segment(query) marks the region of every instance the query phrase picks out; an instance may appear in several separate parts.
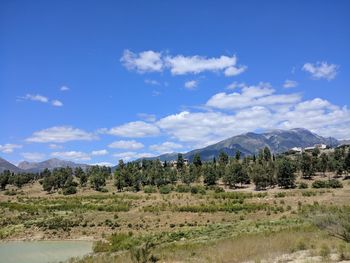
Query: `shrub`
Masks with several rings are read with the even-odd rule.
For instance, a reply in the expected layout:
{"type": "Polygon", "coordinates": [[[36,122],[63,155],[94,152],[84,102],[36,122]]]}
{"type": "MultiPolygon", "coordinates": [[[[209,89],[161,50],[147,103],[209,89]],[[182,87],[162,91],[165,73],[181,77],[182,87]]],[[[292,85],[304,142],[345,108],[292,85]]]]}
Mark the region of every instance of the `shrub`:
{"type": "Polygon", "coordinates": [[[286,193],[284,192],[279,192],[275,194],[274,197],[277,198],[282,198],[286,196],[286,193]]]}
{"type": "Polygon", "coordinates": [[[63,195],[67,195],[76,194],[77,191],[75,186],[68,186],[70,187],[63,188],[63,195]]]}
{"type": "Polygon", "coordinates": [[[163,185],[159,187],[159,192],[162,194],[169,194],[172,190],[172,186],[170,185],[163,185]]]}
{"type": "Polygon", "coordinates": [[[317,180],[313,182],[312,187],[315,188],[342,188],[343,186],[341,182],[340,181],[335,179],[332,179],[328,181],[323,181],[317,180]]]}
{"type": "Polygon", "coordinates": [[[108,189],[104,188],[101,188],[100,192],[106,193],[107,191],[108,193],[108,189]]]}
{"type": "Polygon", "coordinates": [[[298,188],[301,189],[307,189],[308,188],[308,184],[304,182],[300,182],[298,188]]]}
{"type": "Polygon", "coordinates": [[[302,192],[302,196],[308,196],[306,197],[315,196],[317,195],[317,192],[311,191],[304,191],[306,192],[302,192]]]}
{"type": "Polygon", "coordinates": [[[182,185],[177,185],[176,190],[176,192],[182,193],[186,193],[191,191],[191,187],[188,185],[184,185],[180,184],[182,185]]]}
{"type": "Polygon", "coordinates": [[[206,192],[204,188],[205,187],[199,186],[194,186],[192,187],[191,188],[191,193],[194,194],[200,193],[201,194],[206,194],[206,192]]]}
{"type": "Polygon", "coordinates": [[[144,186],[143,191],[144,189],[144,193],[156,193],[157,191],[157,190],[155,186],[153,186],[147,185],[149,186],[144,186]]]}
{"type": "Polygon", "coordinates": [[[332,207],[316,206],[315,205],[308,207],[307,215],[312,221],[316,226],[323,230],[326,230],[331,235],[338,238],[350,243],[350,207],[345,206],[340,208],[338,207],[332,207]]]}
{"type": "Polygon", "coordinates": [[[343,186],[343,185],[340,181],[335,179],[331,179],[330,181],[329,179],[328,186],[331,188],[342,188],[343,186]]]}
{"type": "Polygon", "coordinates": [[[327,188],[328,186],[327,182],[325,181],[317,180],[313,182],[312,185],[313,188],[327,188]]]}

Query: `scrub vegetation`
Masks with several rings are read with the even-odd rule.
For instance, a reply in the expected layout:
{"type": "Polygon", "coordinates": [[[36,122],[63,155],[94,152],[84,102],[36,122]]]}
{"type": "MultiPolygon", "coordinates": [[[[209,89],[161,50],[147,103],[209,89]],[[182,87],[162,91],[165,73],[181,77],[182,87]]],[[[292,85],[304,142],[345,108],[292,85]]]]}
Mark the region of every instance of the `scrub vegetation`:
{"type": "Polygon", "coordinates": [[[70,259],[71,262],[210,262],[274,261],[281,257],[292,257],[304,252],[306,258],[310,257],[310,262],[350,260],[350,187],[346,162],[350,151],[345,148],[328,153],[314,152],[301,155],[288,155],[274,156],[265,148],[258,156],[240,158],[239,153],[233,159],[222,153],[216,161],[202,162],[198,156],[187,166],[179,155],[177,165],[163,164],[158,161],[149,161],[126,163],[121,162],[113,174],[106,168],[91,167],[88,171],[64,168],[39,174],[21,185],[15,185],[11,174],[2,175],[3,189],[0,193],[0,238],[4,240],[50,240],[77,239],[94,241],[93,253],[81,259],[70,259]],[[328,161],[326,169],[322,166],[326,157],[328,161]],[[77,191],[66,193],[70,186],[77,191]]]}

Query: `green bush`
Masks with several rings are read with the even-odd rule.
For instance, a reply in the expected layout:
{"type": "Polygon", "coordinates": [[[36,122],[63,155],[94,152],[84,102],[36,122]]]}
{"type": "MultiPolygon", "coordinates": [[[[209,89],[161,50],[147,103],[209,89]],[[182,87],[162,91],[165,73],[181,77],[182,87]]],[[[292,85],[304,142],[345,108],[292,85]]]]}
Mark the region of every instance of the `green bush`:
{"type": "Polygon", "coordinates": [[[342,188],[343,186],[341,182],[340,181],[335,179],[332,179],[328,181],[323,181],[317,180],[313,182],[312,187],[315,188],[342,188]]]}
{"type": "Polygon", "coordinates": [[[162,194],[169,194],[172,190],[172,186],[170,185],[163,185],[159,187],[159,192],[162,194]]]}
{"type": "Polygon", "coordinates": [[[308,184],[304,182],[303,182],[299,183],[299,184],[298,188],[301,189],[307,189],[308,188],[308,184]]]}
{"type": "Polygon", "coordinates": [[[69,195],[76,194],[77,192],[77,190],[75,186],[69,186],[65,188],[64,187],[62,192],[63,194],[64,195],[69,195]]]}
{"type": "Polygon", "coordinates": [[[143,189],[144,193],[155,193],[157,192],[157,188],[155,186],[147,185],[148,186],[144,186],[143,189]]]}
{"type": "Polygon", "coordinates": [[[174,191],[181,193],[187,193],[191,191],[191,187],[189,185],[185,185],[181,184],[182,185],[177,185],[176,190],[174,191]]]}
{"type": "Polygon", "coordinates": [[[328,185],[326,181],[317,180],[313,182],[312,185],[313,188],[328,188],[328,185]]]}
{"type": "Polygon", "coordinates": [[[192,186],[191,189],[191,193],[194,194],[200,193],[201,194],[206,194],[205,188],[202,186],[192,186]]]}
{"type": "Polygon", "coordinates": [[[328,184],[329,188],[343,188],[343,184],[338,180],[334,179],[330,179],[332,180],[329,180],[328,184]]]}

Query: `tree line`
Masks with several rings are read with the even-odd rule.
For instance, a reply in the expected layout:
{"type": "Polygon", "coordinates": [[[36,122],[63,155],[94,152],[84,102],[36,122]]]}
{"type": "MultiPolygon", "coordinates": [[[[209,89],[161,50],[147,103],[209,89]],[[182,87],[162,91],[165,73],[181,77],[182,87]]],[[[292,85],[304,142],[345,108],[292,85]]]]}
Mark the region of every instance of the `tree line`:
{"type": "Polygon", "coordinates": [[[186,165],[182,154],[178,154],[177,162],[175,167],[169,163],[156,160],[143,160],[125,163],[120,160],[113,176],[110,167],[100,166],[92,166],[84,170],[79,167],[73,169],[69,167],[61,168],[56,168],[52,170],[46,169],[40,173],[26,173],[14,174],[8,171],[0,172],[0,187],[3,191],[7,185],[13,185],[20,188],[25,184],[39,180],[44,191],[51,193],[57,191],[67,194],[73,194],[77,192],[77,187],[90,187],[97,191],[105,191],[106,181],[113,178],[115,186],[118,191],[140,191],[146,186],[153,186],[158,187],[181,183],[185,185],[196,183],[201,183],[207,186],[216,186],[220,180],[226,187],[239,188],[252,182],[257,190],[261,190],[277,186],[284,188],[292,188],[296,186],[296,177],[299,172],[304,179],[312,179],[317,173],[330,176],[331,173],[341,177],[344,173],[347,178],[350,171],[350,150],[345,147],[336,148],[332,153],[321,152],[318,148],[309,153],[304,152],[300,155],[293,155],[281,154],[276,156],[266,147],[256,155],[242,157],[239,151],[233,157],[229,157],[225,152],[221,152],[218,157],[210,161],[202,161],[200,155],[196,154],[190,164],[186,165]]]}

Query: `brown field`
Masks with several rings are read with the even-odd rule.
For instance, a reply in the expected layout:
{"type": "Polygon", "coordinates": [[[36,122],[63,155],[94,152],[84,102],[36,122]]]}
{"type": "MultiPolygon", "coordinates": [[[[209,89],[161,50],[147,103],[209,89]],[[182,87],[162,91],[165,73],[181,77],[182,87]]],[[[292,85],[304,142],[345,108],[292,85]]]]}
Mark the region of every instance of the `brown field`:
{"type": "MultiPolygon", "coordinates": [[[[78,195],[64,196],[58,193],[46,194],[39,183],[25,186],[17,191],[17,195],[11,196],[0,193],[0,237],[4,240],[62,240],[67,239],[103,241],[108,240],[113,233],[126,233],[138,245],[148,238],[155,242],[156,246],[150,250],[162,262],[239,262],[248,261],[259,262],[264,259],[272,260],[284,255],[304,250],[314,256],[321,253],[325,246],[331,251],[327,254],[338,253],[339,247],[345,246],[345,250],[349,251],[349,246],[344,242],[331,236],[300,217],[300,211],[303,206],[310,205],[341,206],[350,204],[350,181],[343,180],[344,188],[334,189],[298,189],[283,190],[276,187],[267,191],[254,191],[253,186],[249,185],[237,190],[225,189],[226,193],[216,193],[212,190],[206,190],[205,194],[180,193],[173,191],[168,194],[151,193],[153,194],[125,192],[117,193],[111,180],[107,185],[108,193],[100,193],[88,188],[78,189],[78,195]]],[[[96,254],[86,258],[81,262],[132,262],[128,251],[121,248],[119,252],[96,254]]],[[[327,261],[335,261],[334,256],[330,256],[327,261]]],[[[311,186],[312,181],[302,180],[311,186]]],[[[326,179],[317,175],[315,179],[326,179]]]]}

